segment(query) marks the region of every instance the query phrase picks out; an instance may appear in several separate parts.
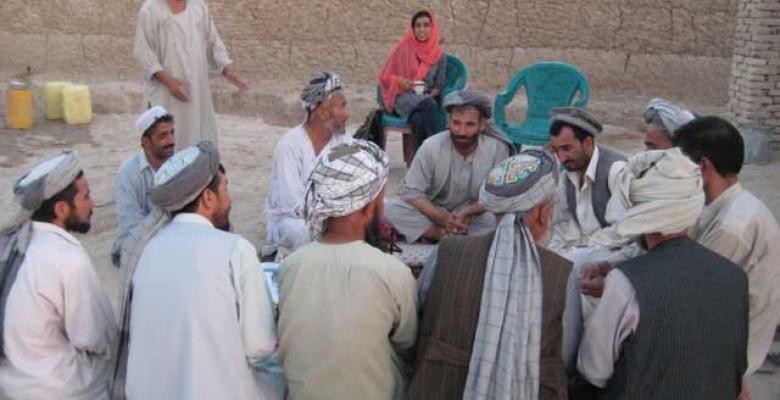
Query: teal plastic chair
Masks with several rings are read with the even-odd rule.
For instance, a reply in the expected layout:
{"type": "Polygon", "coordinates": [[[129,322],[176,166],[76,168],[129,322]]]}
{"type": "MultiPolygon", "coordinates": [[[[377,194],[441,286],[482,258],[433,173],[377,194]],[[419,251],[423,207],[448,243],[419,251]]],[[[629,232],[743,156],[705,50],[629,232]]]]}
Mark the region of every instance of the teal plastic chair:
{"type": "MultiPolygon", "coordinates": [[[[463,89],[467,86],[469,74],[467,67],[460,59],[455,56],[450,54],[446,54],[447,66],[445,77],[445,82],[441,98],[454,91],[463,89]]],[[[383,113],[382,120],[382,124],[386,139],[386,133],[390,130],[398,131],[404,134],[403,139],[404,158],[407,165],[409,166],[414,155],[413,142],[406,118],[393,114],[387,113],[383,113]]],[[[446,126],[447,115],[442,107],[439,107],[438,118],[439,125],[443,130],[446,126]]],[[[380,86],[376,86],[376,100],[379,107],[384,111],[384,104],[380,86]]]]}
{"type": "Polygon", "coordinates": [[[581,108],[585,108],[589,99],[589,84],[586,76],[573,66],[562,62],[540,62],[529,65],[515,74],[505,90],[498,94],[494,103],[495,124],[515,143],[538,146],[545,146],[549,141],[551,110],[556,107],[570,106],[575,97],[579,92],[578,100],[573,105],[581,108]],[[524,122],[506,121],[505,107],[513,100],[520,87],[525,87],[528,103],[528,109],[524,122]]]}
{"type": "MultiPolygon", "coordinates": [[[[460,59],[453,55],[447,54],[446,57],[447,62],[446,67],[445,82],[441,97],[442,101],[446,95],[455,91],[462,90],[466,88],[468,84],[469,72],[467,67],[460,59]]],[[[438,114],[439,118],[439,127],[442,129],[446,129],[447,125],[447,113],[440,105],[438,114]]]]}

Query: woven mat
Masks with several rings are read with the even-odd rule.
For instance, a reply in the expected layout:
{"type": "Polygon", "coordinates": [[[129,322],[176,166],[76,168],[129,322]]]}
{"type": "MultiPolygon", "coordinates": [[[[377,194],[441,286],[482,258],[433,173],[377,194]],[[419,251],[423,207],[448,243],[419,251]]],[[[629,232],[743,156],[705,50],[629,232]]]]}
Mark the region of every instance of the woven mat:
{"type": "Polygon", "coordinates": [[[400,253],[392,253],[396,257],[409,267],[417,267],[422,266],[436,247],[434,244],[417,244],[397,243],[398,247],[403,251],[400,253]]]}

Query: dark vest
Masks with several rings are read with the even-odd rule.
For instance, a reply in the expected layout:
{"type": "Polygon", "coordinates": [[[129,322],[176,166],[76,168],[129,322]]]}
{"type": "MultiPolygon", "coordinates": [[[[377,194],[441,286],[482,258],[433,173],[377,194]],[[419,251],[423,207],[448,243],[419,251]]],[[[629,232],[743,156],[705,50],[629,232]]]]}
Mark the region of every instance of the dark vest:
{"type": "MultiPolygon", "coordinates": [[[[464,390],[478,318],[488,254],[493,240],[493,233],[476,237],[454,237],[443,239],[438,250],[437,265],[421,318],[418,334],[414,374],[409,388],[408,399],[443,400],[461,399],[464,390]]],[[[562,318],[565,305],[565,289],[571,266],[570,262],[551,252],[538,247],[541,264],[543,290],[542,331],[540,381],[540,400],[567,400],[565,371],[561,357],[562,329],[562,318]]]]}
{"type": "Polygon", "coordinates": [[[748,285],[746,275],[739,266],[687,238],[680,238],[663,242],[647,254],[628,261],[618,266],[634,287],[640,311],[639,321],[636,331],[624,342],[613,375],[601,397],[607,399],[662,400],[734,400],[740,392],[742,376],[747,367],[748,301],[748,285]]]}
{"type": "MultiPolygon", "coordinates": [[[[602,228],[609,225],[605,219],[605,215],[607,204],[611,196],[611,192],[609,188],[608,181],[610,168],[613,163],[617,161],[625,161],[626,157],[619,153],[604,147],[598,146],[599,152],[599,157],[596,168],[595,180],[591,190],[593,210],[598,221],[602,228]]],[[[575,188],[569,179],[566,179],[566,196],[568,208],[575,221],[579,222],[576,212],[576,199],[575,188]]]]}

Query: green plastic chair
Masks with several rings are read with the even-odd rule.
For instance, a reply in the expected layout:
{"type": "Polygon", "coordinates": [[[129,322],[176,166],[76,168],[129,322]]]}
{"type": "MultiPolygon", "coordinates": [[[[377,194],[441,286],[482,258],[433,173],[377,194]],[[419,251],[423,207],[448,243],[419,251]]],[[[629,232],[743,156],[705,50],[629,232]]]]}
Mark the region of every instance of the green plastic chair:
{"type": "Polygon", "coordinates": [[[549,135],[551,110],[556,107],[570,106],[575,97],[579,92],[578,100],[573,105],[584,109],[589,99],[589,84],[586,76],[573,66],[562,62],[540,62],[529,65],[515,74],[505,90],[498,94],[494,103],[495,124],[515,143],[519,144],[543,146],[549,142],[549,135]],[[528,104],[528,110],[524,122],[506,121],[505,107],[511,102],[521,87],[525,87],[528,104]]]}
{"type": "MultiPolygon", "coordinates": [[[[445,77],[445,82],[441,98],[454,91],[463,89],[467,86],[469,73],[467,68],[463,62],[455,56],[450,54],[445,54],[447,67],[445,77]]],[[[383,113],[382,120],[382,124],[386,139],[388,130],[398,131],[404,134],[403,139],[404,158],[407,165],[409,166],[414,155],[413,142],[406,118],[390,113],[383,113]]],[[[439,107],[438,118],[439,125],[443,130],[446,126],[447,115],[442,107],[439,107]]],[[[384,111],[384,104],[380,86],[376,86],[376,100],[379,107],[384,111]]]]}

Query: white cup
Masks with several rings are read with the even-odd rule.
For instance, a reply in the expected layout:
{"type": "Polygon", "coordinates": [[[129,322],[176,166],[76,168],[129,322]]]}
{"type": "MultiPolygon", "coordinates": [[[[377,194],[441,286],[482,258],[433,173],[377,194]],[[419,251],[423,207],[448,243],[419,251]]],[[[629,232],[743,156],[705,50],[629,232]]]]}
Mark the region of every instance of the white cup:
{"type": "Polygon", "coordinates": [[[415,93],[419,94],[420,95],[424,94],[425,88],[425,81],[414,81],[413,84],[415,93]]]}

